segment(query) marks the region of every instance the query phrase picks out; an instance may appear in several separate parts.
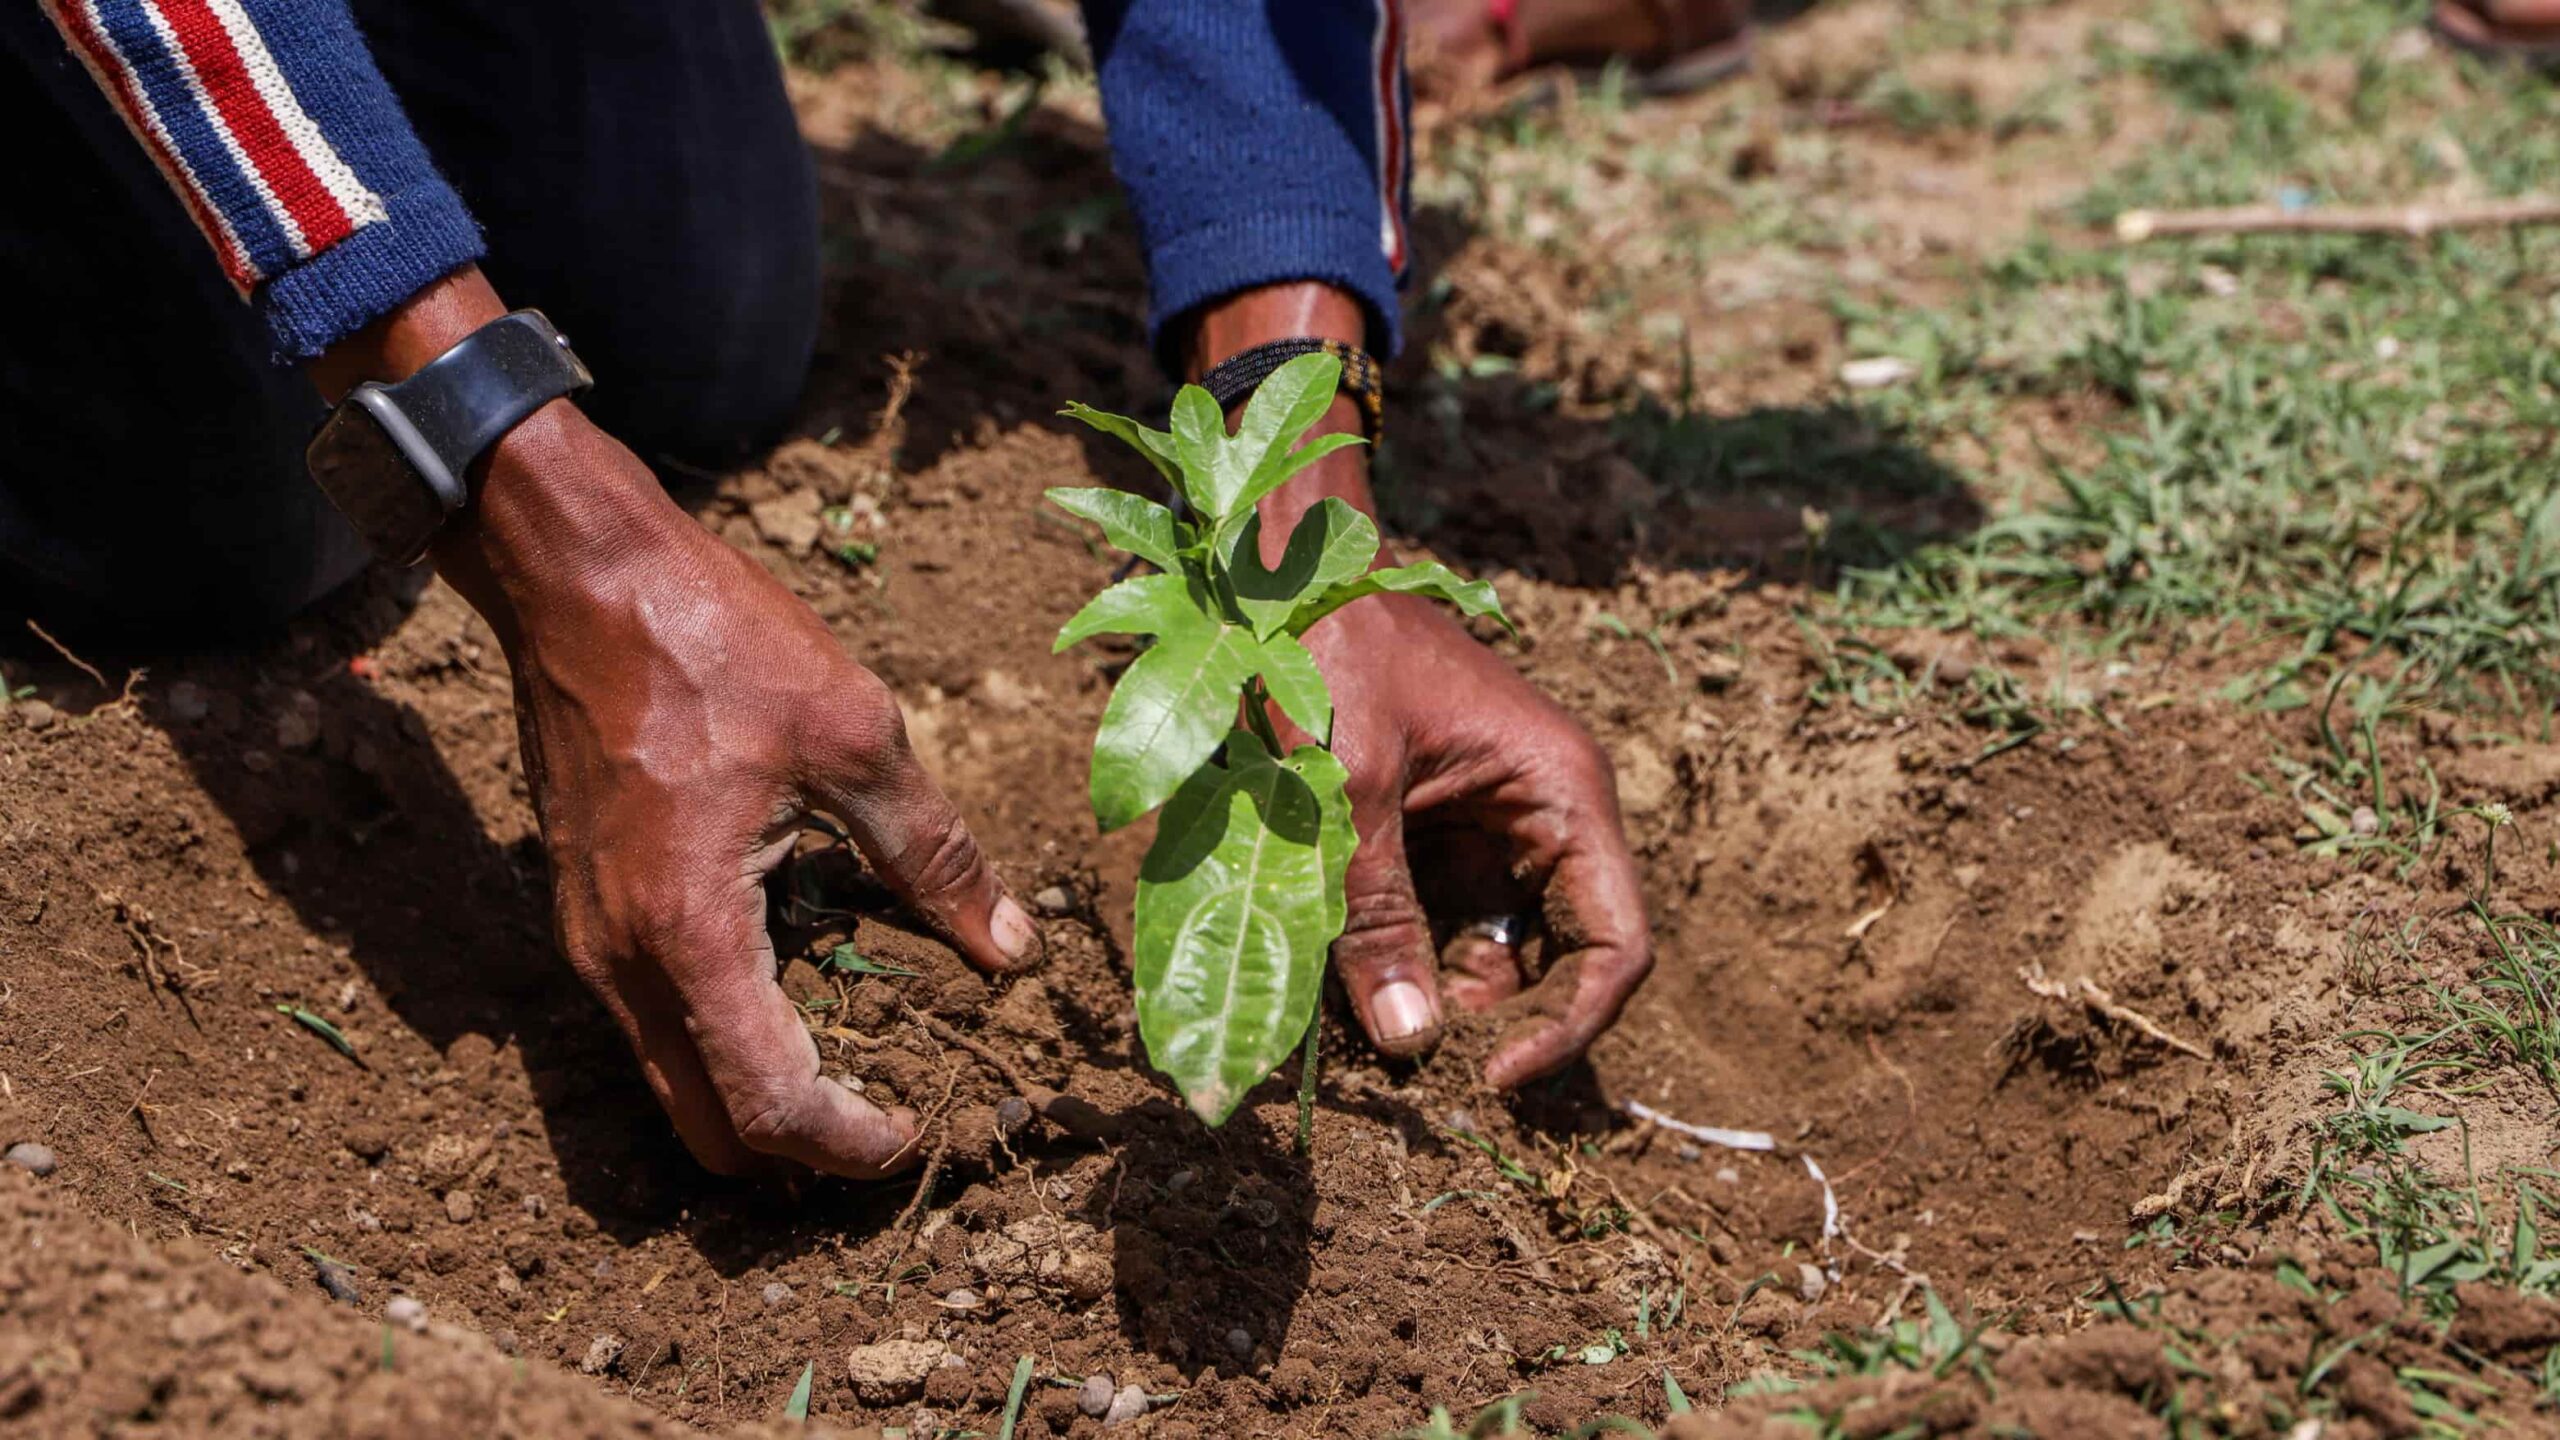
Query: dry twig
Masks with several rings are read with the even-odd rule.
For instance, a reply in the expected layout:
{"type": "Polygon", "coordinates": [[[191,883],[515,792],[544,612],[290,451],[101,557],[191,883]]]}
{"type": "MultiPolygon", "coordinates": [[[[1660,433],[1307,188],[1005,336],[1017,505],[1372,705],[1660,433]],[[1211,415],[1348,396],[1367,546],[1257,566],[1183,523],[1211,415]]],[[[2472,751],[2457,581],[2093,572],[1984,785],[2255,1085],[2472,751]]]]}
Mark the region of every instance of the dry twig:
{"type": "Polygon", "coordinates": [[[100,670],[79,656],[48,632],[33,617],[25,620],[26,627],[63,658],[89,676],[102,691],[112,688],[100,670]]]}
{"type": "Polygon", "coordinates": [[[2114,223],[2116,237],[2125,244],[2176,236],[2276,233],[2397,234],[2418,239],[2443,231],[2545,224],[2560,221],[2560,198],[2522,197],[2464,204],[2293,208],[2275,205],[2167,211],[2131,210],[2120,213],[2114,223]]]}
{"type": "Polygon", "coordinates": [[[2175,1036],[2143,1013],[2119,1002],[2103,987],[2084,976],[2071,983],[2048,978],[2039,963],[2032,963],[2018,972],[2022,981],[2034,994],[2058,1001],[2077,999],[2098,1015],[2126,1026],[2161,1044],[2197,1059],[2211,1061],[2208,1051],[2175,1036]]]}

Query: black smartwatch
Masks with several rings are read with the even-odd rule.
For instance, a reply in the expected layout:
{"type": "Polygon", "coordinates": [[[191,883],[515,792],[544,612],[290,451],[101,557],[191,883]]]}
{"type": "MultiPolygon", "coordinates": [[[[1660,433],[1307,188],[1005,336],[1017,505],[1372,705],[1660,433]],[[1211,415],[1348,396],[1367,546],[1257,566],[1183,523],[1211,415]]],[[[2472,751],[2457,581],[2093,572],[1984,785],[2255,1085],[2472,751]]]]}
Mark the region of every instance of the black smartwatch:
{"type": "Polygon", "coordinates": [[[422,558],[436,533],[470,501],[467,478],[470,466],[524,419],[554,399],[590,389],[593,378],[562,335],[539,311],[520,310],[490,322],[396,385],[367,382],[356,387],[323,424],[305,452],[310,475],[378,556],[405,566],[422,558]]]}

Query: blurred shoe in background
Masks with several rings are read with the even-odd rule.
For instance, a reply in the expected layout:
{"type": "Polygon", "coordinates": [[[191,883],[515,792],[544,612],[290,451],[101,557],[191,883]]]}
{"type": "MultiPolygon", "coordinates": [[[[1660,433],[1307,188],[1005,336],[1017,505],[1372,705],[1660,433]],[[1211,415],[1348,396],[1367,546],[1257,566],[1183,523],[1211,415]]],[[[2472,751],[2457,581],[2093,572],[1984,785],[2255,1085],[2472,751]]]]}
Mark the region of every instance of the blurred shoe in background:
{"type": "Polygon", "coordinates": [[[1510,78],[1550,65],[1592,68],[1623,60],[1637,91],[1647,95],[1679,94],[1703,88],[1746,68],[1751,52],[1750,0],[1412,0],[1408,62],[1417,98],[1458,105],[1510,78]]]}

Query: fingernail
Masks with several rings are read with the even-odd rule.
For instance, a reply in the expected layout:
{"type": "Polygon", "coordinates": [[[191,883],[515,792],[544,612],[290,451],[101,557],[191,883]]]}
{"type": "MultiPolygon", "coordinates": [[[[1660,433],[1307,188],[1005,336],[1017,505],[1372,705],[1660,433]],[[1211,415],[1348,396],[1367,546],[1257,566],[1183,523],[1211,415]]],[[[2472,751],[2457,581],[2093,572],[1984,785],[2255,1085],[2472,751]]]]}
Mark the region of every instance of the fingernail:
{"type": "Polygon", "coordinates": [[[1371,1014],[1380,1043],[1390,1043],[1410,1038],[1432,1028],[1437,1022],[1436,1008],[1430,996],[1416,983],[1399,980],[1381,987],[1371,998],[1371,1014]]]}
{"type": "Polygon", "coordinates": [[[1041,935],[1036,925],[1021,905],[1009,895],[1004,895],[995,905],[991,921],[991,932],[997,946],[1007,959],[1017,964],[1026,962],[1040,954],[1041,935]]]}

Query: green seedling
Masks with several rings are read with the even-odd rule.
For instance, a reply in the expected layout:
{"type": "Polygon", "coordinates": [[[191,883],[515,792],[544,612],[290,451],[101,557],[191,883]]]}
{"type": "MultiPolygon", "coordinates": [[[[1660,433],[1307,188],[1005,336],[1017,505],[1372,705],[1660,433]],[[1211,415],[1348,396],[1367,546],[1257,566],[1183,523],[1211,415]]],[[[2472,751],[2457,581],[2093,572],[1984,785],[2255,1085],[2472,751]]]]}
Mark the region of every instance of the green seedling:
{"type": "Polygon", "coordinates": [[[1013,1374],[1005,1405],[1001,1414],[998,1440],[1013,1440],[1017,1423],[1034,1368],[1034,1357],[1026,1353],[1019,1358],[1013,1374]]]}
{"type": "Polygon", "coordinates": [[[783,1418],[806,1423],[812,1396],[814,1377],[814,1361],[804,1363],[804,1369],[786,1404],[783,1418]]]}
{"type": "Polygon", "coordinates": [[[920,972],[872,959],[862,954],[849,944],[842,944],[833,948],[824,962],[818,967],[822,972],[889,977],[915,978],[920,972]]]}
{"type": "Polygon", "coordinates": [[[1187,513],[1109,488],[1053,488],[1047,497],[1159,571],[1111,585],[1061,629],[1057,650],[1106,633],[1152,637],[1153,643],[1118,679],[1096,737],[1089,798],[1103,830],[1116,830],[1163,806],[1157,835],[1141,867],[1134,926],[1138,1021],[1148,1054],[1206,1123],[1221,1124],[1251,1088],[1278,1068],[1314,1021],[1325,955],[1345,924],[1344,876],[1356,841],[1328,686],[1300,636],[1343,605],[1383,592],[1445,599],[1469,616],[1502,615],[1492,588],[1430,563],[1372,570],[1380,539],[1372,521],[1331,497],[1300,518],[1276,567],[1265,564],[1257,503],[1321,458],[1361,440],[1333,434],[1298,443],[1333,402],[1340,363],[1320,354],[1289,361],[1258,387],[1233,434],[1208,390],[1188,385],[1175,397],[1169,433],[1077,404],[1063,412],[1138,449],[1177,491],[1187,513]],[[1274,711],[1310,739],[1285,747],[1274,726],[1274,711]]]}
{"type": "Polygon", "coordinates": [[[332,1023],[306,1008],[288,1004],[276,1004],[276,1010],[317,1035],[348,1059],[357,1059],[357,1053],[351,1041],[332,1023]]]}

